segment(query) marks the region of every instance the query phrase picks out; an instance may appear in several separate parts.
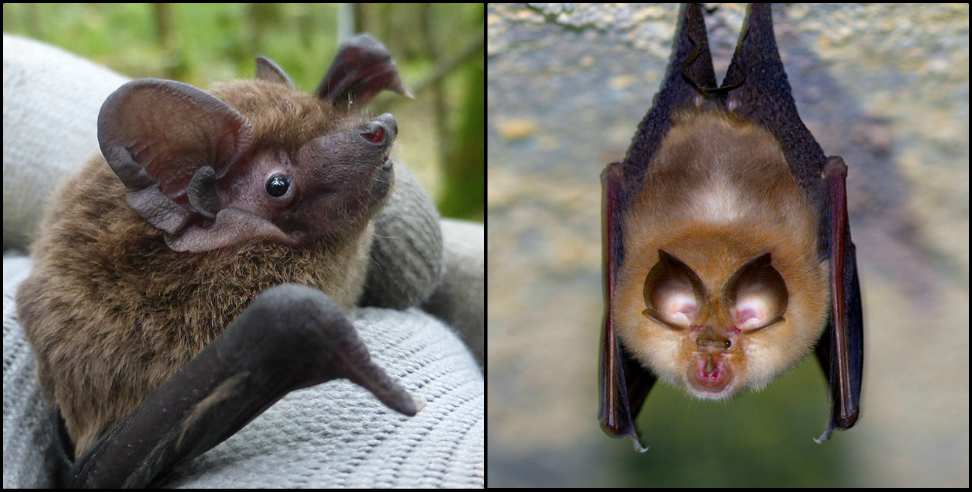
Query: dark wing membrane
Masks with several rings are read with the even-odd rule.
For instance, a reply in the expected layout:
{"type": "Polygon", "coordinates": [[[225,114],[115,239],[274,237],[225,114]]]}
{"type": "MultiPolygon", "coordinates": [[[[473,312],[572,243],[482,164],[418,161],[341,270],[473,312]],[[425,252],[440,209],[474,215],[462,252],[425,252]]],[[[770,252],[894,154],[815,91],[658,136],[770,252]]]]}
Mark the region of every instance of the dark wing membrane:
{"type": "Polygon", "coordinates": [[[670,59],[662,84],[653,101],[652,107],[640,123],[623,162],[626,190],[639,190],[653,157],[672,125],[672,118],[678,111],[696,106],[695,101],[701,97],[699,89],[716,88],[715,76],[708,44],[703,9],[699,4],[682,4],[679,13],[679,18],[670,59]]]}
{"type": "Polygon", "coordinates": [[[640,124],[623,162],[609,165],[602,175],[603,194],[603,246],[605,311],[600,348],[600,391],[599,420],[604,431],[614,437],[629,436],[641,450],[646,449],[641,441],[634,421],[657,378],[627,353],[617,336],[611,313],[616,273],[624,261],[624,240],[623,219],[624,213],[634,196],[640,192],[648,167],[661,143],[672,126],[672,117],[680,111],[695,107],[697,101],[701,103],[703,91],[717,88],[707,39],[703,8],[698,4],[686,4],[681,7],[671,56],[661,88],[655,97],[651,108],[640,124]]]}
{"type": "Polygon", "coordinates": [[[835,428],[845,430],[853,427],[859,416],[863,369],[863,323],[861,299],[856,260],[856,249],[851,238],[846,206],[846,167],[840,157],[831,157],[827,162],[824,172],[827,194],[828,224],[831,248],[830,252],[832,311],[827,327],[816,349],[817,358],[827,378],[832,406],[831,414],[827,427],[822,435],[815,440],[819,443],[827,440],[835,428]]]}
{"type": "Polygon", "coordinates": [[[787,161],[797,182],[814,203],[819,203],[816,193],[819,188],[820,178],[826,158],[820,146],[800,118],[776,44],[770,4],[751,4],[730,65],[723,83],[723,87],[735,87],[729,92],[727,106],[732,112],[761,125],[772,133],[780,143],[787,161]]]}
{"type": "Polygon", "coordinates": [[[795,179],[811,203],[817,204],[820,219],[818,247],[819,257],[830,261],[831,277],[832,311],[826,330],[816,348],[816,354],[827,377],[832,401],[832,413],[826,430],[817,442],[826,440],[834,428],[845,429],[852,427],[858,418],[863,362],[863,323],[854,245],[851,241],[846,206],[846,167],[839,157],[827,158],[822,149],[800,118],[776,44],[770,4],[751,4],[733,58],[722,85],[728,92],[726,107],[732,112],[769,130],[779,142],[795,179]]]}
{"type": "Polygon", "coordinates": [[[341,307],[321,291],[294,284],[283,284],[262,292],[218,338],[143,400],[133,412],[105,432],[97,443],[77,459],[64,478],[67,486],[75,488],[140,488],[163,484],[158,480],[180,463],[200,455],[233,435],[289,392],[337,379],[346,379],[368,390],[381,402],[393,410],[412,417],[423,405],[373,361],[351,322],[345,317],[341,307]]]}
{"type": "Polygon", "coordinates": [[[598,420],[604,432],[614,437],[631,437],[639,449],[645,450],[634,421],[656,380],[656,376],[645,369],[627,353],[617,336],[611,313],[611,309],[616,275],[620,263],[616,260],[623,247],[621,239],[623,220],[620,195],[623,184],[623,175],[621,163],[613,163],[602,173],[602,231],[604,294],[605,307],[600,345],[599,376],[599,401],[598,420]]]}

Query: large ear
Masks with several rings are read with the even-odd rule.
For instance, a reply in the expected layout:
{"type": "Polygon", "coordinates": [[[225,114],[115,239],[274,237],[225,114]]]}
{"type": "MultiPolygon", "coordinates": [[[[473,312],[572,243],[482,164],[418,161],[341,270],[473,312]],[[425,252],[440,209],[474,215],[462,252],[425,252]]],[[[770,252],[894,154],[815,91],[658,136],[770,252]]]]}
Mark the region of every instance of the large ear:
{"type": "Polygon", "coordinates": [[[102,107],[98,119],[98,138],[102,152],[107,162],[128,190],[127,203],[152,225],[171,235],[179,234],[197,217],[207,219],[216,218],[220,205],[215,192],[215,183],[249,148],[253,139],[253,131],[248,121],[234,109],[218,99],[189,85],[169,80],[144,79],[126,83],[110,95],[102,107]]]}
{"type": "Polygon", "coordinates": [[[346,110],[363,106],[382,90],[388,89],[408,97],[413,97],[400,78],[395,63],[385,46],[368,34],[361,34],[351,38],[342,44],[329,70],[320,83],[315,93],[319,98],[327,100],[335,107],[346,110]]]}
{"type": "Polygon", "coordinates": [[[257,79],[284,84],[291,88],[295,87],[292,80],[281,67],[269,58],[259,55],[256,59],[256,75],[257,79]]]}
{"type": "Polygon", "coordinates": [[[727,281],[724,293],[736,326],[742,330],[751,331],[763,328],[782,319],[787,307],[789,294],[783,278],[772,265],[771,253],[766,253],[747,262],[727,281]]]}
{"type": "Polygon", "coordinates": [[[646,306],[645,314],[666,324],[684,328],[692,324],[705,301],[705,289],[700,279],[686,264],[663,250],[658,250],[659,260],[651,270],[646,278],[644,289],[644,295],[646,306]]]}

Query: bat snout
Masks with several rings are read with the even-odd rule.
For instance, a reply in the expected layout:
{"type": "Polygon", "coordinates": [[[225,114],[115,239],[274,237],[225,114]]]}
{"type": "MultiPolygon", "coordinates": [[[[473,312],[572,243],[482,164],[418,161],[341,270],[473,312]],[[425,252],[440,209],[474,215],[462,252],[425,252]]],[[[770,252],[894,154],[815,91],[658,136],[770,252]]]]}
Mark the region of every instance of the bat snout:
{"type": "Polygon", "coordinates": [[[392,144],[397,136],[397,123],[394,117],[389,113],[384,113],[365,125],[364,129],[360,133],[361,137],[370,144],[385,149],[389,148],[392,144]]]}
{"type": "Polygon", "coordinates": [[[688,370],[688,382],[691,389],[696,396],[707,399],[719,399],[729,396],[732,391],[731,387],[734,377],[733,369],[727,358],[718,354],[703,354],[697,355],[689,365],[688,370]]]}
{"type": "Polygon", "coordinates": [[[695,339],[696,345],[699,351],[706,353],[727,352],[732,348],[733,344],[732,338],[710,326],[705,326],[695,339]]]}

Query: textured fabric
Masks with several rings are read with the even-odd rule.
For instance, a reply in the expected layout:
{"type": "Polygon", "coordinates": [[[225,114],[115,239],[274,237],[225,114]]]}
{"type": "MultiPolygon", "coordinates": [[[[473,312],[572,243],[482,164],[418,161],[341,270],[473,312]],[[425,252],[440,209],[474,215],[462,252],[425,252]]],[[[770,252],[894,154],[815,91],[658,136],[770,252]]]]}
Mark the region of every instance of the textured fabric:
{"type": "Polygon", "coordinates": [[[3,467],[3,487],[50,487],[52,475],[46,467],[45,454],[53,438],[49,421],[50,409],[40,392],[40,388],[36,381],[35,366],[32,352],[15,317],[14,298],[16,287],[30,272],[30,261],[25,257],[9,259],[5,257],[3,261],[3,467]]]}
{"type": "Polygon", "coordinates": [[[364,305],[396,308],[400,309],[418,305],[430,296],[441,280],[443,272],[442,234],[436,208],[415,177],[405,166],[397,165],[394,190],[386,206],[375,220],[375,240],[371,253],[372,260],[362,301],[364,305]]]}
{"type": "MultiPolygon", "coordinates": [[[[346,381],[337,381],[291,393],[224,443],[175,471],[165,482],[168,487],[482,487],[484,483],[484,387],[482,373],[468,350],[449,328],[419,309],[404,311],[363,307],[350,315],[375,361],[426,404],[416,417],[404,417],[385,408],[366,391],[346,381]]],[[[4,326],[4,487],[43,487],[51,484],[43,455],[52,439],[47,408],[37,389],[31,351],[15,318],[12,297],[18,284],[29,272],[29,261],[23,258],[4,258],[3,314],[4,326]]]]}
{"type": "Polygon", "coordinates": [[[474,354],[482,366],[484,359],[485,307],[485,281],[484,277],[485,239],[485,231],[481,224],[476,224],[463,221],[446,219],[441,222],[445,250],[444,261],[445,268],[444,279],[430,299],[423,305],[423,309],[446,321],[455,328],[474,354]]]}
{"type": "Polygon", "coordinates": [[[96,136],[96,122],[100,106],[110,93],[127,80],[118,74],[56,48],[32,40],[3,34],[3,248],[25,249],[36,228],[42,209],[58,182],[99,149],[96,136]]]}

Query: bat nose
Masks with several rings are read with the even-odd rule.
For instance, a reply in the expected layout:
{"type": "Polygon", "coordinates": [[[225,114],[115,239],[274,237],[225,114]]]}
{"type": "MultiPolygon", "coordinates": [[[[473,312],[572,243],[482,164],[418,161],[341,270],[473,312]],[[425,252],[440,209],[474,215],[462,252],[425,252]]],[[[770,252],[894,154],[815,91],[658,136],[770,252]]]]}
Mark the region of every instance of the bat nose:
{"type": "Polygon", "coordinates": [[[393,115],[389,113],[384,113],[373,120],[366,125],[365,129],[361,132],[361,136],[370,143],[377,146],[386,147],[391,145],[397,136],[397,123],[393,115]]]}
{"type": "Polygon", "coordinates": [[[730,349],[732,345],[732,341],[727,337],[710,326],[706,326],[696,339],[698,349],[705,352],[710,352],[725,351],[730,349]]]}

